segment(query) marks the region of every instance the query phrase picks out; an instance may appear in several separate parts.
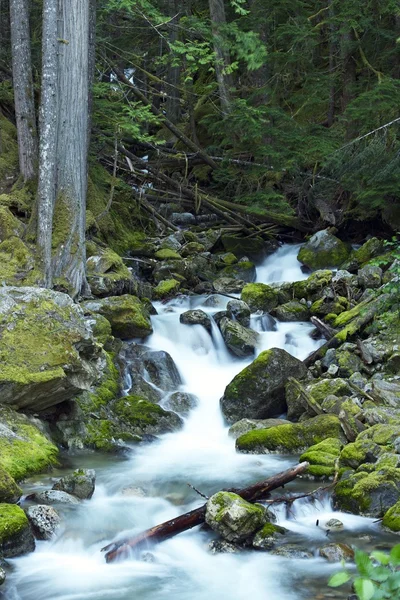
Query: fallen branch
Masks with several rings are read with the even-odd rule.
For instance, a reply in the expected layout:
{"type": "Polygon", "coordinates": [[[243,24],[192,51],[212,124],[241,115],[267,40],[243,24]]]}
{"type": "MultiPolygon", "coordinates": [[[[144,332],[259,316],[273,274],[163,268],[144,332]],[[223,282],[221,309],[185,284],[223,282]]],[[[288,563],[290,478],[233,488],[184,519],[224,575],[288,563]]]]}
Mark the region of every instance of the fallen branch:
{"type": "MultiPolygon", "coordinates": [[[[107,563],[113,562],[118,558],[122,557],[132,550],[138,551],[147,546],[149,542],[154,544],[159,543],[203,523],[205,519],[206,509],[206,504],[200,507],[161,524],[153,527],[133,537],[114,542],[101,549],[106,552],[105,557],[107,563]]],[[[244,499],[250,502],[254,502],[265,497],[271,491],[278,488],[291,481],[304,472],[308,468],[309,463],[303,462],[279,474],[240,490],[232,490],[244,499]]]]}
{"type": "Polygon", "coordinates": [[[310,320],[311,322],[316,328],[325,338],[326,340],[330,340],[337,332],[337,331],[326,324],[321,320],[314,316],[312,316],[310,320]]]}

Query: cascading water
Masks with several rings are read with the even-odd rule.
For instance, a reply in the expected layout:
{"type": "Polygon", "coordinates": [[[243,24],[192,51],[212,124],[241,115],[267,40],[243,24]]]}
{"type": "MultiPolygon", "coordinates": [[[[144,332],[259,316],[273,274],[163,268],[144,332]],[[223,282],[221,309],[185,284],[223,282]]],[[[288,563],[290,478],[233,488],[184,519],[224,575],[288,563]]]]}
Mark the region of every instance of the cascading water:
{"type": "MultiPolygon", "coordinates": [[[[285,469],[296,462],[295,457],[237,454],[219,409],[219,400],[231,379],[251,361],[234,359],[226,349],[217,326],[213,324],[212,337],[200,326],[180,325],[179,315],[190,308],[200,307],[211,315],[225,306],[228,298],[217,296],[217,306],[205,306],[205,297],[178,298],[167,305],[157,305],[158,315],[153,317],[154,334],[145,342],[151,349],[168,351],[177,365],[183,382],[179,389],[197,395],[198,405],[189,414],[181,431],[162,436],[156,443],[135,448],[128,459],[109,457],[101,462],[98,456],[88,455],[71,459],[75,466],[93,466],[97,472],[97,487],[93,498],[69,509],[63,508],[65,528],[53,542],[38,542],[36,552],[12,561],[13,573],[9,576],[3,597],[12,600],[163,600],[170,597],[180,600],[248,600],[251,596],[273,600],[293,600],[310,597],[310,584],[304,594],[299,583],[303,577],[312,579],[316,572],[325,580],[332,568],[320,559],[292,560],[257,552],[213,555],[206,549],[211,535],[197,528],[165,542],[142,556],[107,566],[99,549],[123,531],[138,532],[198,506],[204,502],[186,483],[192,484],[208,495],[224,487],[243,486],[285,469]]],[[[272,347],[281,347],[301,359],[318,347],[309,335],[312,325],[305,323],[280,323],[254,316],[251,325],[260,332],[260,351],[272,347]]],[[[278,521],[296,535],[304,536],[307,546],[326,537],[326,531],[315,526],[316,517],[325,522],[333,515],[328,499],[324,504],[312,505],[306,501],[294,503],[291,515],[278,508],[278,521]]],[[[297,247],[284,246],[258,268],[258,281],[289,281],[305,278],[296,259],[297,247]]],[[[375,529],[370,520],[341,514],[346,530],[375,529]]],[[[29,483],[29,490],[49,485],[47,477],[29,483]]],[[[131,386],[127,377],[126,388],[131,386]]]]}

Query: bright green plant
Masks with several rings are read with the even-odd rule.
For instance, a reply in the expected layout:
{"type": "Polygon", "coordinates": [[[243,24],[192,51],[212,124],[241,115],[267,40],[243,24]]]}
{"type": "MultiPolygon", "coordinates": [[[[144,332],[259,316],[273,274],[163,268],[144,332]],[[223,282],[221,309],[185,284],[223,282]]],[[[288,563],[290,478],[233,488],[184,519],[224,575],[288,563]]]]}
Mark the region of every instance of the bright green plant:
{"type": "Polygon", "coordinates": [[[355,591],[359,600],[381,600],[385,599],[400,600],[400,543],[391,550],[390,554],[379,551],[374,551],[370,555],[360,550],[355,550],[355,561],[357,569],[357,573],[355,576],[346,571],[341,571],[332,576],[327,584],[331,587],[338,587],[352,580],[355,591]]]}

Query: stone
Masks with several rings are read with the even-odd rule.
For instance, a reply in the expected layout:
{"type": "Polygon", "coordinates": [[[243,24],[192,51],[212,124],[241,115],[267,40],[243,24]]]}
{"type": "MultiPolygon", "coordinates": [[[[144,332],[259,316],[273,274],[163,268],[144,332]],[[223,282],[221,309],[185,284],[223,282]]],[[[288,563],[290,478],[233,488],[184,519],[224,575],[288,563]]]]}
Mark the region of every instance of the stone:
{"type": "Polygon", "coordinates": [[[223,318],[220,322],[219,325],[223,339],[229,351],[236,356],[241,357],[254,355],[259,339],[259,334],[251,329],[242,326],[239,322],[231,320],[227,318],[223,318]]]}
{"type": "Polygon", "coordinates": [[[307,375],[307,370],[303,363],[282,349],[275,348],[263,352],[247,367],[240,372],[225,389],[224,395],[220,401],[221,409],[227,422],[231,424],[243,418],[263,419],[285,412],[286,407],[285,396],[285,383],[289,376],[299,379],[307,375]]]}
{"type": "Polygon", "coordinates": [[[181,249],[182,245],[173,233],[162,240],[160,244],[160,248],[167,248],[175,251],[179,253],[180,249],[181,249]]]}
{"type": "Polygon", "coordinates": [[[131,272],[124,263],[121,257],[109,248],[103,248],[98,245],[91,242],[87,260],[87,278],[92,294],[99,297],[116,296],[132,292],[135,283],[131,272]]]}
{"type": "Polygon", "coordinates": [[[154,253],[154,257],[159,260],[180,260],[183,258],[182,257],[179,253],[174,250],[167,248],[163,248],[154,253]]]}
{"type": "Polygon", "coordinates": [[[249,283],[242,289],[241,300],[247,304],[252,312],[255,312],[259,310],[265,312],[269,312],[278,305],[278,291],[274,288],[268,285],[261,283],[249,283]]]}
{"type": "Polygon", "coordinates": [[[210,334],[212,328],[211,321],[209,315],[205,312],[199,309],[190,310],[185,312],[180,315],[180,322],[184,324],[191,325],[202,325],[210,334]]]}
{"type": "Polygon", "coordinates": [[[379,240],[378,238],[373,237],[368,240],[358,249],[353,251],[348,259],[342,267],[352,272],[357,271],[358,268],[368,262],[373,258],[378,256],[383,253],[384,247],[383,240],[379,240]]]}
{"type": "Polygon", "coordinates": [[[77,505],[80,503],[79,499],[72,495],[66,492],[57,490],[45,490],[34,494],[33,498],[37,503],[41,503],[47,505],[59,504],[72,505],[77,505]]]}
{"type": "MultiPolygon", "coordinates": [[[[0,503],[16,503],[22,495],[22,491],[13,478],[1,465],[0,468],[0,503]]],[[[0,441],[2,437],[1,433],[2,429],[0,424],[0,441]]],[[[1,456],[1,449],[0,451],[0,458],[1,456]]]]}
{"type": "Polygon", "coordinates": [[[236,440],[236,447],[239,452],[259,454],[266,454],[276,452],[293,454],[302,452],[307,448],[323,441],[329,438],[343,439],[343,436],[339,419],[336,415],[320,415],[316,417],[300,423],[289,423],[266,429],[253,430],[243,435],[236,440]]]}
{"type": "Polygon", "coordinates": [[[153,330],[148,312],[146,308],[136,296],[126,294],[121,296],[114,296],[92,301],[83,302],[84,309],[89,313],[98,313],[104,316],[110,322],[113,335],[121,339],[144,338],[151,334],[153,330]]]}
{"type": "Polygon", "coordinates": [[[39,505],[37,506],[30,506],[26,511],[27,516],[36,538],[42,540],[50,540],[55,534],[61,523],[61,520],[57,512],[53,507],[46,505],[39,505]]]}
{"type": "Polygon", "coordinates": [[[243,327],[250,327],[250,318],[251,312],[249,306],[244,302],[240,300],[230,300],[227,304],[227,312],[232,316],[230,317],[239,322],[243,327]]]}
{"type": "Polygon", "coordinates": [[[256,268],[254,263],[248,260],[241,260],[236,264],[224,267],[220,273],[221,276],[225,277],[229,277],[243,281],[247,283],[253,283],[256,279],[256,268]]]}
{"type": "MultiPolygon", "coordinates": [[[[333,396],[341,398],[347,395],[351,394],[351,390],[345,380],[341,378],[327,379],[324,378],[305,385],[304,388],[308,396],[310,401],[321,407],[326,399],[330,396],[333,396]]],[[[286,386],[287,415],[289,420],[296,421],[306,412],[301,392],[295,384],[288,382],[286,386]]],[[[328,412],[332,412],[330,409],[328,412]]]]}
{"type": "Polygon", "coordinates": [[[253,419],[242,419],[238,421],[231,426],[229,430],[229,434],[232,438],[236,439],[242,435],[250,431],[257,429],[267,429],[271,427],[275,427],[283,424],[287,424],[287,420],[283,419],[272,418],[270,419],[257,420],[253,419]]]}
{"type": "Polygon", "coordinates": [[[175,225],[187,227],[196,224],[196,217],[191,213],[186,212],[180,213],[173,212],[170,217],[170,221],[175,225]]]}
{"type": "Polygon", "coordinates": [[[330,532],[331,531],[342,531],[344,528],[344,524],[339,520],[334,518],[330,518],[326,523],[322,524],[322,528],[330,532]]]}
{"type": "Polygon", "coordinates": [[[278,320],[284,322],[307,321],[310,319],[310,312],[309,308],[305,305],[297,301],[290,301],[290,302],[283,304],[275,309],[274,314],[278,320]]]}
{"type": "Polygon", "coordinates": [[[94,340],[92,332],[86,323],[82,310],[68,295],[41,288],[29,287],[5,287],[0,288],[0,328],[2,332],[0,340],[0,394],[2,404],[7,404],[16,409],[23,409],[31,411],[41,411],[51,406],[72,398],[84,390],[89,389],[96,379],[100,349],[94,340]]]}
{"type": "Polygon", "coordinates": [[[208,548],[211,554],[221,554],[223,553],[236,554],[242,551],[241,547],[232,543],[228,542],[224,540],[214,540],[208,544],[208,548]]]}
{"type": "Polygon", "coordinates": [[[345,544],[339,543],[330,543],[320,548],[318,554],[329,562],[353,561],[354,557],[354,551],[350,547],[345,544]]]}
{"type": "Polygon", "coordinates": [[[390,407],[396,408],[400,408],[400,383],[393,382],[387,381],[383,379],[374,379],[372,382],[372,388],[370,393],[378,402],[390,407]]]}
{"type": "Polygon", "coordinates": [[[156,299],[164,299],[172,297],[178,293],[180,288],[181,282],[176,279],[172,278],[170,279],[163,279],[159,281],[157,285],[154,289],[154,295],[156,299]]]}
{"type": "Polygon", "coordinates": [[[174,391],[183,382],[174,361],[170,355],[164,351],[156,351],[150,350],[141,355],[141,361],[145,370],[146,376],[150,382],[158,388],[164,391],[174,391]]]}
{"type": "Polygon", "coordinates": [[[90,499],[93,495],[95,488],[95,482],[96,474],[93,469],[77,469],[72,473],[63,477],[53,485],[53,490],[58,490],[66,492],[80,499],[90,499]]]}
{"type": "Polygon", "coordinates": [[[293,283],[293,294],[295,298],[300,299],[305,298],[305,299],[313,302],[321,297],[322,291],[331,284],[333,275],[331,270],[318,270],[310,275],[306,280],[293,283]]]}
{"type": "Polygon", "coordinates": [[[300,456],[299,462],[306,461],[310,463],[307,473],[315,477],[333,477],[335,473],[342,445],[338,438],[328,438],[308,448],[307,451],[300,456]]]}
{"type": "Polygon", "coordinates": [[[383,521],[382,522],[383,526],[397,533],[400,532],[400,500],[387,510],[383,517],[383,521]]]}
{"type": "Polygon", "coordinates": [[[239,258],[244,257],[249,257],[251,260],[260,261],[268,254],[270,254],[278,248],[278,245],[275,241],[266,243],[261,237],[245,238],[226,233],[221,236],[221,240],[226,252],[231,252],[239,258]]]}
{"type": "Polygon", "coordinates": [[[336,267],[341,265],[348,257],[350,253],[349,247],[343,242],[327,230],[321,230],[315,234],[304,244],[300,250],[297,259],[303,264],[312,269],[320,269],[328,267],[336,267]]]}
{"type": "Polygon", "coordinates": [[[246,285],[244,281],[230,277],[219,277],[213,281],[213,285],[216,292],[224,294],[229,294],[240,293],[244,287],[246,285]]]}
{"type": "Polygon", "coordinates": [[[286,544],[278,548],[273,549],[271,553],[273,555],[291,559],[302,559],[313,558],[313,554],[307,548],[295,545],[296,544],[286,544]]]}
{"type": "Polygon", "coordinates": [[[184,245],[184,246],[181,253],[183,257],[187,257],[196,255],[205,252],[205,246],[202,244],[198,242],[189,242],[184,245]]]}
{"type": "Polygon", "coordinates": [[[372,289],[379,288],[382,283],[382,277],[383,273],[381,267],[371,265],[367,265],[358,271],[358,282],[361,288],[367,289],[372,289]]]}
{"type": "Polygon", "coordinates": [[[262,506],[249,503],[238,495],[231,492],[219,492],[210,497],[207,502],[205,519],[206,523],[226,541],[239,543],[247,540],[265,525],[267,518],[265,510],[262,506]]]}
{"type": "Polygon", "coordinates": [[[10,558],[31,552],[35,549],[35,542],[27,517],[22,509],[14,504],[0,504],[0,553],[6,558],[10,558]]]}
{"type": "Polygon", "coordinates": [[[173,432],[179,430],[183,425],[182,419],[176,413],[164,410],[159,406],[150,402],[138,396],[125,396],[118,400],[113,407],[114,414],[122,421],[132,434],[143,435],[156,435],[173,432]]]}
{"type": "Polygon", "coordinates": [[[252,541],[252,546],[259,550],[271,550],[278,544],[283,543],[282,537],[288,531],[284,528],[270,523],[266,523],[263,528],[256,533],[252,541]]]}
{"type": "Polygon", "coordinates": [[[192,410],[197,407],[198,403],[198,399],[195,395],[184,392],[178,392],[171,393],[163,403],[163,407],[167,410],[176,412],[182,416],[187,417],[192,410]]]}

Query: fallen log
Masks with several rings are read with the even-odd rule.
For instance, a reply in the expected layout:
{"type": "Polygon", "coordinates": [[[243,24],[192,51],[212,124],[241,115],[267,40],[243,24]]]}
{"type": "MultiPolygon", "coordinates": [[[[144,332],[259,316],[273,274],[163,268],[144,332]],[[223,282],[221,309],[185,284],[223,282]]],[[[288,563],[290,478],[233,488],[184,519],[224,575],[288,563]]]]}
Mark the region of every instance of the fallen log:
{"type": "Polygon", "coordinates": [[[331,339],[337,332],[338,331],[332,328],[321,320],[314,316],[312,316],[310,320],[311,322],[316,328],[325,338],[327,340],[331,339]]]}
{"type": "MultiPolygon", "coordinates": [[[[112,543],[101,549],[106,552],[105,557],[107,563],[112,562],[133,550],[137,551],[142,549],[150,543],[154,544],[159,543],[205,522],[206,504],[200,507],[163,523],[146,530],[130,538],[123,539],[112,543]]],[[[309,463],[303,462],[283,472],[241,490],[232,490],[244,499],[250,502],[256,501],[266,497],[269,492],[280,487],[294,479],[308,468],[309,463]]]]}

